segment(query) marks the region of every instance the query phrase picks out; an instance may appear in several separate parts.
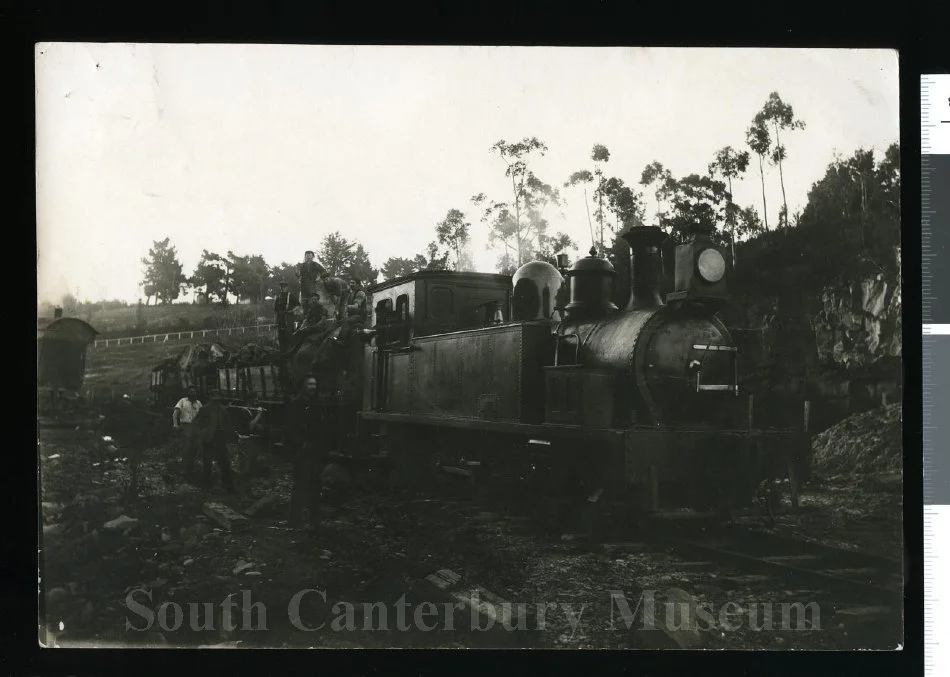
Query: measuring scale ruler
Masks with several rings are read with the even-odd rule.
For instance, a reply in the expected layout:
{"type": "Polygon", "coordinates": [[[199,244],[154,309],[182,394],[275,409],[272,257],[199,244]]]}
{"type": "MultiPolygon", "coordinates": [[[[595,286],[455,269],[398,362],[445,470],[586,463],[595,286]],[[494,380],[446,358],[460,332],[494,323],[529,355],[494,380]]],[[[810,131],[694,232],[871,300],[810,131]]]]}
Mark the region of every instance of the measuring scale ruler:
{"type": "Polygon", "coordinates": [[[950,623],[945,605],[950,603],[950,455],[950,75],[923,75],[921,79],[922,223],[922,328],[924,550],[925,675],[950,675],[950,623]]]}

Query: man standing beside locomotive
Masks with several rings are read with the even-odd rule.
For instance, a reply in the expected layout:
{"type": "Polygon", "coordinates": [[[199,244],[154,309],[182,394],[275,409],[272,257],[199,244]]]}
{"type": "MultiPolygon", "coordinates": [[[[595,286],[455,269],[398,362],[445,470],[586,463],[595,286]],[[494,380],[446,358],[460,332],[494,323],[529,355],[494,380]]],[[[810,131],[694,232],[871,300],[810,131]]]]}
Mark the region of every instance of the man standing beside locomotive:
{"type": "Polygon", "coordinates": [[[200,485],[205,489],[211,489],[213,482],[213,464],[217,463],[223,487],[228,493],[235,493],[234,475],[229,456],[228,443],[238,441],[237,431],[231,421],[227,403],[223,400],[221,391],[210,390],[211,400],[207,406],[202,408],[194,421],[195,434],[200,436],[203,453],[203,472],[200,485]]]}
{"type": "Polygon", "coordinates": [[[304,526],[304,510],[309,507],[311,530],[316,530],[319,523],[320,497],[321,488],[320,474],[326,462],[326,450],[320,435],[320,416],[317,397],[318,383],[315,376],[309,374],[304,381],[302,392],[293,399],[288,406],[287,417],[286,436],[294,455],[294,475],[289,516],[291,525],[297,528],[304,526]]]}
{"type": "Polygon", "coordinates": [[[301,303],[305,315],[309,308],[311,297],[318,292],[317,285],[318,281],[327,274],[326,269],[313,259],[315,255],[311,249],[305,252],[305,261],[297,266],[297,275],[300,280],[301,289],[300,294],[301,303]]]}
{"type": "Polygon", "coordinates": [[[175,405],[172,412],[173,424],[173,430],[181,432],[179,447],[183,463],[185,476],[189,476],[193,473],[195,460],[193,428],[192,423],[203,405],[197,398],[197,390],[195,386],[190,386],[187,390],[186,396],[180,399],[175,405]]]}

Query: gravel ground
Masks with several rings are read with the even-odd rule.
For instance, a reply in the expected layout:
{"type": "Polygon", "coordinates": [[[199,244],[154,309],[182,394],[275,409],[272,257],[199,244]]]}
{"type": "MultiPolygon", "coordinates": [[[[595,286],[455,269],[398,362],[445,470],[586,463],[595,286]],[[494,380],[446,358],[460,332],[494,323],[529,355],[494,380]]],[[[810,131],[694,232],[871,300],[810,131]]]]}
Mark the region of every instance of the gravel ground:
{"type": "MultiPolygon", "coordinates": [[[[283,519],[290,488],[288,465],[277,458],[238,498],[216,491],[203,493],[177,480],[165,445],[140,451],[139,487],[129,492],[129,451],[117,437],[114,452],[102,453],[101,433],[81,424],[78,428],[46,428],[41,431],[42,541],[42,584],[47,644],[380,647],[405,646],[531,646],[573,648],[694,648],[731,649],[837,648],[848,642],[845,629],[806,622],[793,629],[754,630],[749,612],[762,604],[815,600],[817,591],[786,589],[772,580],[706,562],[690,561],[644,543],[598,545],[537,528],[530,521],[480,500],[441,496],[397,497],[357,491],[341,505],[326,508],[318,535],[292,530],[283,519]],[[521,630],[471,631],[471,620],[454,615],[455,631],[444,630],[447,616],[435,614],[436,631],[421,631],[412,615],[427,594],[419,581],[443,568],[459,574],[461,590],[471,593],[477,585],[525,609],[521,630]],[[651,630],[636,613],[653,597],[660,606],[687,593],[713,611],[717,627],[671,635],[651,630]],[[271,503],[230,530],[204,514],[203,505],[213,500],[240,512],[265,496],[271,503]],[[220,606],[231,595],[237,629],[225,630],[220,606]],[[363,604],[378,602],[387,610],[387,622],[364,614],[363,604]],[[257,602],[266,610],[262,628],[257,610],[244,621],[243,610],[257,602]],[[304,594],[297,616],[291,610],[293,598],[306,589],[322,592],[304,594]],[[401,602],[409,618],[404,630],[397,621],[401,602]],[[723,628],[721,610],[730,613],[734,625],[723,628]],[[215,604],[214,611],[209,625],[203,603],[215,604]],[[176,627],[175,608],[182,609],[181,625],[176,627]],[[193,630],[189,604],[197,612],[193,630]]],[[[800,512],[777,516],[775,531],[896,555],[901,544],[900,497],[891,474],[857,482],[820,477],[802,493],[800,512]]]]}

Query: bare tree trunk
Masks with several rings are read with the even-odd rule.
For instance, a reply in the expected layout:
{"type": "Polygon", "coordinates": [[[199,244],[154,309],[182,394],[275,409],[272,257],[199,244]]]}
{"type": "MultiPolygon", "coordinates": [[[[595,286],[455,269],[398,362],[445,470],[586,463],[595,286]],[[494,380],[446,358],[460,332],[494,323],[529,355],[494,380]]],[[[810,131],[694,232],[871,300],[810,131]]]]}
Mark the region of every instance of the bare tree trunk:
{"type": "Polygon", "coordinates": [[[731,233],[731,248],[733,267],[735,267],[736,258],[735,247],[735,216],[733,207],[732,192],[732,184],[731,177],[727,177],[729,188],[729,218],[731,233]]]}
{"type": "Polygon", "coordinates": [[[780,179],[781,190],[782,189],[784,215],[783,218],[784,223],[784,227],[788,228],[788,215],[787,202],[784,184],[782,163],[780,159],[779,163],[780,179]]]}
{"type": "Polygon", "coordinates": [[[598,192],[598,199],[599,205],[598,209],[600,226],[600,246],[602,253],[605,249],[604,244],[604,224],[603,201],[603,178],[601,174],[598,192]]]}
{"type": "MultiPolygon", "coordinates": [[[[782,161],[780,155],[778,165],[780,173],[780,183],[783,197],[784,219],[784,226],[788,227],[788,214],[786,194],[784,185],[782,161]]],[[[781,146],[779,136],[779,129],[777,124],[775,125],[776,139],[776,145],[778,149],[781,146]]]]}
{"type": "Polygon", "coordinates": [[[762,189],[763,205],[763,218],[766,231],[769,231],[767,215],[767,206],[765,189],[764,184],[764,171],[762,159],[762,155],[758,155],[759,160],[760,172],[760,177],[762,189]]]}
{"type": "Polygon", "coordinates": [[[518,192],[515,180],[514,172],[512,172],[512,183],[516,222],[515,236],[516,238],[518,257],[518,266],[520,266],[522,262],[522,243],[520,217],[520,206],[518,192]]]}

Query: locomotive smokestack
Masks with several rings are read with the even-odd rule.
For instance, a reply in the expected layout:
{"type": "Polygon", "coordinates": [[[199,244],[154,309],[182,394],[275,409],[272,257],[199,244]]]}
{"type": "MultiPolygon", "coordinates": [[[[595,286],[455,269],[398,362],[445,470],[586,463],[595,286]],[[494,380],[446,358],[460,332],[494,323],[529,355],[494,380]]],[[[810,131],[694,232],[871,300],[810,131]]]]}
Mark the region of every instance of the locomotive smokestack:
{"type": "Polygon", "coordinates": [[[621,236],[631,248],[631,293],[627,310],[653,308],[664,305],[661,294],[662,262],[660,248],[666,236],[658,226],[629,227],[621,236]]]}

